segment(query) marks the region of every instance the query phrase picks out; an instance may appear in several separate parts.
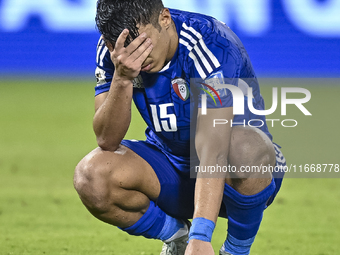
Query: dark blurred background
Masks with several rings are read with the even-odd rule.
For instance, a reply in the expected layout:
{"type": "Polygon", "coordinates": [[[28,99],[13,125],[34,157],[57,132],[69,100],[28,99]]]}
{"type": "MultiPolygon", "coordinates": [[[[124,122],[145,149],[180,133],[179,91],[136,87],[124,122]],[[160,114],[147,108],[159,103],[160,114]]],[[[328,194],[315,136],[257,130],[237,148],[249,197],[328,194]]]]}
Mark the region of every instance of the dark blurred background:
{"type": "MultiPolygon", "coordinates": [[[[248,51],[259,77],[340,77],[340,0],[201,0],[163,0],[166,7],[198,12],[213,16],[226,23],[239,35],[248,51]]],[[[81,77],[85,78],[93,77],[95,63],[96,45],[99,35],[94,22],[96,0],[0,0],[0,77],[15,78],[24,78],[28,76],[35,78],[52,76],[81,77]]]]}

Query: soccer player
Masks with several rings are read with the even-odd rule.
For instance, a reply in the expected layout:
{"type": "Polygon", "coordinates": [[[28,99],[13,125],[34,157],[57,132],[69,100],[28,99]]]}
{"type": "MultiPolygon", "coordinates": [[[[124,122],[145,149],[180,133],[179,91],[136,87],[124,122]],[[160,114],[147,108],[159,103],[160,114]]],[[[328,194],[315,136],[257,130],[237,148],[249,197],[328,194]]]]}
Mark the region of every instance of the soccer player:
{"type": "Polygon", "coordinates": [[[282,172],[258,171],[243,171],[247,168],[267,166],[276,167],[285,165],[285,160],[278,146],[272,142],[272,137],[268,130],[264,116],[258,116],[249,109],[247,102],[248,97],[256,110],[264,110],[264,103],[255,74],[248,55],[239,38],[224,24],[209,16],[165,8],[160,0],[99,0],[97,4],[96,24],[102,35],[97,46],[97,85],[95,89],[95,113],[93,125],[99,147],[88,154],[75,168],[74,185],[84,205],[98,219],[118,227],[131,235],[141,235],[147,238],[161,239],[164,243],[161,254],[212,255],[211,237],[218,217],[228,218],[227,237],[220,250],[220,254],[249,254],[261,222],[264,209],[271,204],[281,186],[282,172]],[[146,141],[123,140],[130,124],[132,98],[146,123],[146,141]],[[206,169],[210,166],[228,167],[233,170],[215,173],[197,170],[197,178],[190,178],[190,169],[206,169]],[[235,91],[242,92],[241,100],[244,104],[244,114],[233,114],[236,103],[235,91]],[[227,124],[213,125],[216,120],[229,120],[227,124]],[[218,87],[222,84],[230,84],[228,89],[218,87]]]}

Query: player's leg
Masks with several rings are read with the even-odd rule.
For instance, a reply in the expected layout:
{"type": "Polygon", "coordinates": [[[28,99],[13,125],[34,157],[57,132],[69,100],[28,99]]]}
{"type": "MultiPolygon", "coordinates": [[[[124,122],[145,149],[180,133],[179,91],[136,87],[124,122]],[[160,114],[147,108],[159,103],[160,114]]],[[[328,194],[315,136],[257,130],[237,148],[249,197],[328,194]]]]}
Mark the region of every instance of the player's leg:
{"type": "Polygon", "coordinates": [[[270,171],[265,172],[263,171],[256,171],[262,166],[269,166],[267,165],[275,166],[276,158],[274,147],[272,142],[264,132],[257,128],[246,126],[236,126],[232,128],[230,148],[228,158],[229,164],[236,167],[237,171],[235,173],[231,171],[227,175],[226,183],[241,194],[249,196],[253,195],[261,191],[269,185],[273,179],[270,171]]]}
{"type": "Polygon", "coordinates": [[[130,234],[135,235],[140,235],[150,238],[165,240],[170,239],[180,232],[187,231],[187,227],[182,220],[177,219],[168,215],[157,206],[153,201],[157,200],[161,190],[160,183],[153,169],[145,160],[128,148],[124,146],[120,146],[115,152],[104,151],[99,148],[95,149],[79,162],[76,168],[74,178],[74,185],[82,201],[87,208],[94,216],[103,221],[119,227],[130,234]]]}
{"type": "Polygon", "coordinates": [[[255,169],[262,166],[275,166],[276,158],[274,147],[269,138],[260,130],[256,128],[239,126],[233,127],[232,136],[228,158],[230,165],[235,167],[238,171],[234,173],[228,173],[224,193],[223,204],[225,205],[228,218],[228,233],[227,238],[221,249],[220,254],[231,254],[236,255],[245,254],[249,254],[251,246],[255,238],[261,222],[264,209],[268,200],[275,191],[275,183],[270,172],[251,172],[251,166],[255,169]],[[248,169],[250,172],[244,171],[248,169]]]}

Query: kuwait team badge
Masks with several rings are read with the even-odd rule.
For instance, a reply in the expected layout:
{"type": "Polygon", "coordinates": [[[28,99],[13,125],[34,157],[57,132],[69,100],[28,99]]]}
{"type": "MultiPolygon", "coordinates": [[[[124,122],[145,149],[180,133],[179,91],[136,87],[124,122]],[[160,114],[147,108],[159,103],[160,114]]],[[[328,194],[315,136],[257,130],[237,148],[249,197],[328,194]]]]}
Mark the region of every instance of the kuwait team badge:
{"type": "Polygon", "coordinates": [[[181,78],[176,78],[171,81],[174,90],[177,95],[184,101],[186,101],[188,99],[189,95],[189,90],[187,84],[185,80],[181,78]]]}

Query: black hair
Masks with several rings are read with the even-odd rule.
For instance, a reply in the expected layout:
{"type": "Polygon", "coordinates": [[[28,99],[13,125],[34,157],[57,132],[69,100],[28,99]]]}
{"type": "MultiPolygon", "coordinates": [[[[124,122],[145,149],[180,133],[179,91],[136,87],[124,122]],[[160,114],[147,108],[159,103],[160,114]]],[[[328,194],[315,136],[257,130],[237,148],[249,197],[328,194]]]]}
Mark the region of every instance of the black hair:
{"type": "Polygon", "coordinates": [[[160,31],[161,27],[158,22],[158,18],[160,13],[164,8],[162,0],[98,0],[97,5],[97,11],[95,20],[97,28],[103,36],[105,40],[109,41],[114,46],[116,41],[123,30],[127,28],[130,33],[125,43],[125,47],[134,40],[139,34],[137,26],[151,24],[160,31]]]}

